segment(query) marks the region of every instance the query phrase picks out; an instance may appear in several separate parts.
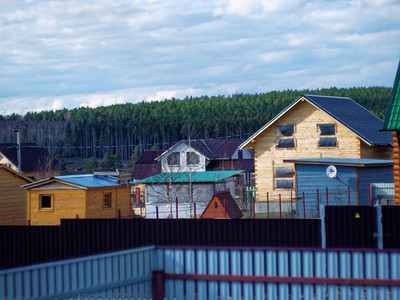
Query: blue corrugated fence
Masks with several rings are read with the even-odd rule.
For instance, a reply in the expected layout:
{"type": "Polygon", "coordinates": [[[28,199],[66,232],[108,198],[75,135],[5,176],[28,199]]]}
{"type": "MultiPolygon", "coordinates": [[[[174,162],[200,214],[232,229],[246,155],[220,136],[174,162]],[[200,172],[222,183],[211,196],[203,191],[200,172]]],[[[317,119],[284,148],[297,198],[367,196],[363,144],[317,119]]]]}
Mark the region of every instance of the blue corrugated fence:
{"type": "Polygon", "coordinates": [[[116,252],[48,263],[0,271],[0,299],[124,299],[150,299],[152,295],[152,281],[153,259],[155,247],[145,247],[143,248],[116,252]]]}

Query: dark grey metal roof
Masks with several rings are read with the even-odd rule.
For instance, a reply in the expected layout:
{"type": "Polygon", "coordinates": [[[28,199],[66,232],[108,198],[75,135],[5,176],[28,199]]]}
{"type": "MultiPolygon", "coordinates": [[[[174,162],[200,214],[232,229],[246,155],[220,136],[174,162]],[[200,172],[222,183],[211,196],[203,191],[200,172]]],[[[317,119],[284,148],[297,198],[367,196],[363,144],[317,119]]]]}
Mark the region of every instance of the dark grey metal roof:
{"type": "Polygon", "coordinates": [[[383,121],[353,100],[347,97],[322,96],[305,94],[304,97],[316,106],[333,117],[351,130],[364,140],[372,145],[392,145],[392,132],[382,132],[383,126],[384,125],[383,121]]]}

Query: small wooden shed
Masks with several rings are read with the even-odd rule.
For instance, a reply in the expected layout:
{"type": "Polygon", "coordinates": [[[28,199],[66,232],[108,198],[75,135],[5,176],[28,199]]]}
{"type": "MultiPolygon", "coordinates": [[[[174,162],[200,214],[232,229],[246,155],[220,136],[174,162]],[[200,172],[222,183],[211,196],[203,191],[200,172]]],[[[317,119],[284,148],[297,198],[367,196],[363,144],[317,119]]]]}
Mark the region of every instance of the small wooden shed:
{"type": "Polygon", "coordinates": [[[239,207],[232,196],[229,190],[224,191],[215,192],[212,198],[206,207],[204,211],[201,216],[202,219],[212,219],[219,218],[234,219],[238,219],[242,218],[243,214],[239,207]]]}
{"type": "Polygon", "coordinates": [[[83,174],[81,175],[57,176],[22,186],[27,190],[28,203],[27,208],[28,213],[27,218],[31,225],[59,225],[61,219],[72,218],[126,218],[130,217],[131,201],[131,186],[130,182],[124,182],[113,176],[106,176],[93,174],[83,174]]]}

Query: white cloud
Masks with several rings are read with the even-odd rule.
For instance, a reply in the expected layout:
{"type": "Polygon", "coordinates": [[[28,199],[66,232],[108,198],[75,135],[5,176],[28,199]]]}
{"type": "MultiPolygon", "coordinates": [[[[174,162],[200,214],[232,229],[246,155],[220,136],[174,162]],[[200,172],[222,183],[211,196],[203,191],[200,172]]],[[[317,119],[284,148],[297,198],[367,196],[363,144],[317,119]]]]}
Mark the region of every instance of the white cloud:
{"type": "Polygon", "coordinates": [[[86,1],[19,1],[5,0],[0,2],[0,101],[0,114],[66,107],[106,105],[123,102],[206,94],[247,92],[251,93],[275,90],[331,86],[344,87],[355,85],[391,85],[399,58],[400,38],[400,3],[395,0],[316,1],[293,0],[251,0],[179,1],[175,0],[155,1],[90,0],[86,1]]]}

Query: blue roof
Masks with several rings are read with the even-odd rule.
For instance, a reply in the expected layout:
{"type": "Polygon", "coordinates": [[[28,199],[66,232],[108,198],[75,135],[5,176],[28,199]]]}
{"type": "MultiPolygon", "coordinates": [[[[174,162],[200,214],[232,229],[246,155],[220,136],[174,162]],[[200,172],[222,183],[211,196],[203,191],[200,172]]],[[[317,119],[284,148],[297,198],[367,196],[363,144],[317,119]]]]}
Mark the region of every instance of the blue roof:
{"type": "Polygon", "coordinates": [[[288,159],[283,162],[289,162],[301,164],[311,164],[328,165],[332,164],[333,165],[337,165],[360,166],[388,166],[393,165],[393,160],[371,159],[357,159],[337,158],[311,158],[307,159],[288,159]]]}
{"type": "Polygon", "coordinates": [[[80,175],[75,175],[57,176],[53,177],[59,180],[73,184],[79,185],[85,187],[108,187],[113,186],[126,185],[125,181],[122,185],[118,180],[118,178],[111,176],[97,176],[90,174],[84,174],[80,175]]]}
{"type": "Polygon", "coordinates": [[[347,97],[322,96],[305,94],[304,97],[319,108],[343,124],[371,145],[392,145],[392,132],[382,132],[384,124],[383,121],[353,100],[347,97]]]}

